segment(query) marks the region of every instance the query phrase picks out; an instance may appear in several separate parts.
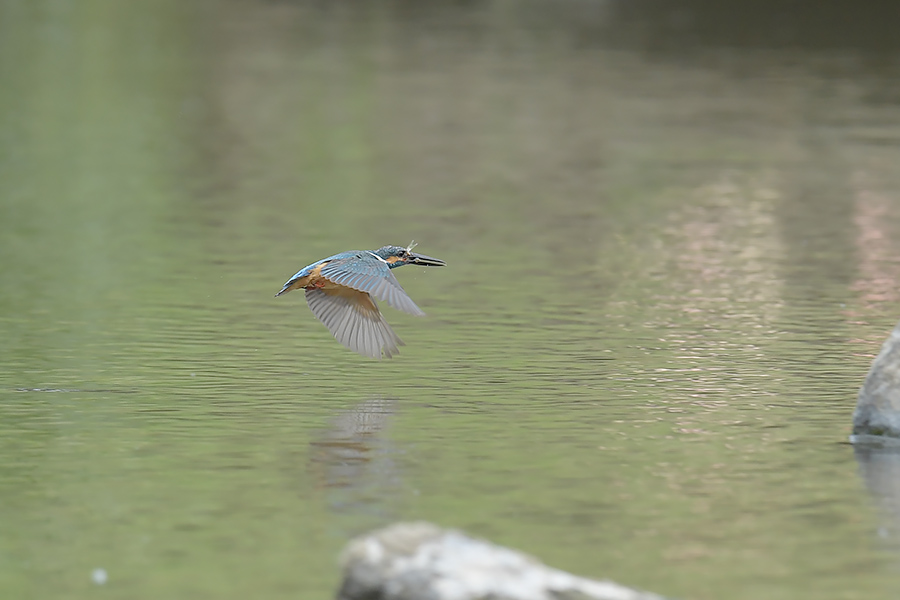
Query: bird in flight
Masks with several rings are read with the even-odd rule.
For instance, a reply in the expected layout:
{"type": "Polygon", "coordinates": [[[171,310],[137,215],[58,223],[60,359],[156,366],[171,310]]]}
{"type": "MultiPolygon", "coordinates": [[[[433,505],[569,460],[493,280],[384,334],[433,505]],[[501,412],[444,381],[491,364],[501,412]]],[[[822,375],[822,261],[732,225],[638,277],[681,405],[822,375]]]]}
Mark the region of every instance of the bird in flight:
{"type": "Polygon", "coordinates": [[[412,252],[413,244],[405,247],[387,245],[373,251],[350,251],[339,253],[304,267],[286,282],[276,297],[303,287],[307,302],[314,315],[326,326],[338,342],[362,355],[376,359],[390,358],[399,352],[398,345],[405,345],[391,328],[379,310],[374,298],[386,302],[395,308],[416,316],[425,314],[405,292],[390,270],[408,264],[423,266],[445,266],[445,261],[412,252]]]}

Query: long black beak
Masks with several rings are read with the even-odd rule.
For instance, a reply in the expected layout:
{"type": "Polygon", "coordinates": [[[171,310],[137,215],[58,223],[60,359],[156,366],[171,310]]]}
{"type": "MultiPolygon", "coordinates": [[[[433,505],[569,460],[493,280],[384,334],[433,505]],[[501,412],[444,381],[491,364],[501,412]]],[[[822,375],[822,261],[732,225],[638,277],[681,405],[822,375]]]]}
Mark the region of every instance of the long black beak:
{"type": "Polygon", "coordinates": [[[409,257],[408,264],[423,266],[445,266],[445,261],[416,253],[410,252],[409,257]]]}

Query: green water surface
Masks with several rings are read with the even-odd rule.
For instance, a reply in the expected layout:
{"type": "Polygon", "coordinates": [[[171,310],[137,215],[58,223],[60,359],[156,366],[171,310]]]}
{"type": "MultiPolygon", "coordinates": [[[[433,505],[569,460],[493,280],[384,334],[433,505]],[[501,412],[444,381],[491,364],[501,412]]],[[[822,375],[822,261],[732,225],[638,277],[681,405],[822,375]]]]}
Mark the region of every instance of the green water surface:
{"type": "Polygon", "coordinates": [[[848,437],[855,396],[873,356],[897,319],[900,230],[896,69],[867,70],[847,54],[796,50],[664,54],[585,41],[567,19],[549,20],[505,1],[425,7],[233,0],[219,2],[2,0],[0,4],[0,589],[5,598],[330,598],[338,583],[337,555],[350,537],[397,520],[426,519],[521,549],[556,567],[686,599],[890,598],[900,593],[897,546],[879,535],[887,520],[861,479],[848,437]],[[448,265],[444,269],[401,268],[396,276],[428,318],[383,310],[407,345],[393,361],[371,361],[342,348],[310,313],[299,293],[272,298],[291,274],[311,262],[339,251],[410,242],[448,265]],[[91,581],[95,568],[107,572],[104,585],[91,581]]]}

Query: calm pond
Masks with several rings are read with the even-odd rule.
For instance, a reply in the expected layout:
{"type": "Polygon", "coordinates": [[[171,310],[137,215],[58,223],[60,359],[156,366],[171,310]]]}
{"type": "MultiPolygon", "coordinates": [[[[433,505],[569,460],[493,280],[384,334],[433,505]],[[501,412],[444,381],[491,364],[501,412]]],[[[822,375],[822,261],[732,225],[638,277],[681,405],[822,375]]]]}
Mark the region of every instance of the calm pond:
{"type": "Polygon", "coordinates": [[[900,593],[900,528],[891,488],[847,442],[856,393],[879,346],[900,316],[900,68],[895,49],[840,47],[787,28],[775,40],[729,39],[729,24],[687,8],[669,15],[627,1],[405,3],[0,0],[0,590],[5,598],[330,598],[339,580],[337,556],[350,537],[398,520],[425,519],[531,553],[554,567],[690,600],[897,597],[900,593]],[[344,349],[313,316],[300,293],[272,297],[298,268],[337,252],[413,241],[421,252],[448,262],[441,270],[407,267],[394,273],[427,318],[381,308],[406,345],[394,360],[372,361],[344,349]]]}

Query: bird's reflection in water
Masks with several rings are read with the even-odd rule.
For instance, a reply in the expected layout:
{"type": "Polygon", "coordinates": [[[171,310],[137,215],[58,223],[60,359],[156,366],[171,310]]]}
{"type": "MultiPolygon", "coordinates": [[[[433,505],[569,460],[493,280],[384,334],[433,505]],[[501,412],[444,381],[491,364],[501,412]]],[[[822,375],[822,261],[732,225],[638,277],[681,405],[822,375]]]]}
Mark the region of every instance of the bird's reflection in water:
{"type": "Polygon", "coordinates": [[[900,551],[900,448],[886,447],[877,448],[862,446],[854,446],[855,455],[862,478],[871,497],[880,510],[882,522],[877,531],[878,535],[894,550],[900,551]]]}
{"type": "Polygon", "coordinates": [[[394,415],[395,401],[388,398],[372,398],[336,415],[325,429],[310,444],[310,465],[317,488],[325,490],[329,507],[333,512],[368,518],[364,527],[372,526],[372,518],[379,522],[396,516],[396,504],[402,489],[402,476],[394,459],[397,453],[395,446],[385,434],[391,419],[394,415]]]}

